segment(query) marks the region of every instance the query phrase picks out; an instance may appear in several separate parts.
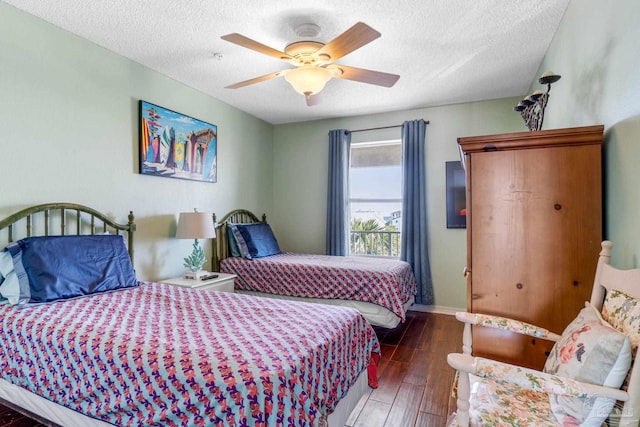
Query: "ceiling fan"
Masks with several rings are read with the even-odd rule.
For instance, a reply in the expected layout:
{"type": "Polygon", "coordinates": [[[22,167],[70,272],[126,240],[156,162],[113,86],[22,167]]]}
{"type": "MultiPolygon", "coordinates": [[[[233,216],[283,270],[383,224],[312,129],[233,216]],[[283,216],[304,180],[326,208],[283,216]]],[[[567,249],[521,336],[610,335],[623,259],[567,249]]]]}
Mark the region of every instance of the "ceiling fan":
{"type": "MultiPolygon", "coordinates": [[[[315,41],[299,41],[291,43],[284,48],[284,52],[274,49],[237,33],[228,34],[221,37],[222,39],[253,50],[266,55],[288,62],[296,67],[261,76],[227,86],[226,88],[235,89],[282,76],[291,84],[296,91],[304,95],[308,106],[316,104],[318,99],[316,95],[323,89],[327,81],[333,77],[388,87],[393,86],[400,76],[393,74],[335,64],[334,62],[346,55],[380,37],[380,33],[362,22],[359,22],[326,44],[315,41]]],[[[296,29],[298,36],[316,37],[320,28],[314,24],[304,24],[296,29]]]]}

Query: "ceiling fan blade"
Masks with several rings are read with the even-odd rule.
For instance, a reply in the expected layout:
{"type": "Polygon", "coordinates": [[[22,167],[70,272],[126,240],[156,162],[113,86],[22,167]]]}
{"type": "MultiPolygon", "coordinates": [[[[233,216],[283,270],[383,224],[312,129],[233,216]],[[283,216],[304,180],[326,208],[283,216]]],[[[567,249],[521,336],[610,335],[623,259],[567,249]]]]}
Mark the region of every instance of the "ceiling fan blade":
{"type": "Polygon", "coordinates": [[[387,87],[392,87],[400,77],[399,75],[352,67],[345,66],[336,64],[328,67],[330,69],[339,68],[343,73],[336,72],[334,75],[335,78],[345,79],[350,80],[387,87]]]}
{"type": "Polygon", "coordinates": [[[221,39],[225,40],[238,45],[278,59],[287,61],[293,58],[289,54],[277,50],[256,41],[237,33],[232,33],[227,35],[221,36],[221,39]]]}
{"type": "Polygon", "coordinates": [[[358,22],[350,28],[341,34],[314,53],[316,58],[328,55],[330,58],[328,62],[333,62],[355,50],[367,44],[381,36],[380,33],[362,22],[358,22]]]}
{"type": "Polygon", "coordinates": [[[280,76],[284,72],[281,71],[261,76],[244,81],[233,84],[232,85],[224,87],[230,89],[235,89],[239,88],[264,81],[272,79],[280,76]]]}

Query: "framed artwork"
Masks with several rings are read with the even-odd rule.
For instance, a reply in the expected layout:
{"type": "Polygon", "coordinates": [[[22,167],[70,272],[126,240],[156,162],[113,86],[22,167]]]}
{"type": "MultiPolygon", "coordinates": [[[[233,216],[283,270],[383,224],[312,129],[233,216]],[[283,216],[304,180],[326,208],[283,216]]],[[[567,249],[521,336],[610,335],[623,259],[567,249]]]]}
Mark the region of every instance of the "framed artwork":
{"type": "Polygon", "coordinates": [[[141,174],[208,182],[217,183],[217,126],[141,100],[139,106],[140,129],[139,148],[139,170],[141,174]]]}
{"type": "Polygon", "coordinates": [[[465,172],[460,161],[451,161],[446,163],[446,208],[447,228],[466,228],[466,185],[465,172]]]}

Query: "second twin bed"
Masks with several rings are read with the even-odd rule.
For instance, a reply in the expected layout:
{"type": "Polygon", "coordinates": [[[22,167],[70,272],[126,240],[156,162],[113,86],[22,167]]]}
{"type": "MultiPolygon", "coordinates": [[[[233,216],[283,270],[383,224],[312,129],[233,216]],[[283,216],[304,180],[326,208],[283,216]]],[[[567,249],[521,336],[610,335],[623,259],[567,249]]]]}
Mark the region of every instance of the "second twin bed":
{"type": "Polygon", "coordinates": [[[388,258],[359,256],[334,256],[281,252],[265,217],[260,220],[256,215],[246,210],[234,210],[223,217],[217,225],[214,247],[214,264],[219,266],[220,271],[237,275],[235,282],[236,292],[273,298],[297,300],[354,308],[360,311],[371,324],[388,328],[394,328],[405,319],[406,312],[413,302],[416,291],[416,285],[411,266],[406,262],[388,258]],[[235,248],[239,239],[249,247],[244,250],[235,248]]]}

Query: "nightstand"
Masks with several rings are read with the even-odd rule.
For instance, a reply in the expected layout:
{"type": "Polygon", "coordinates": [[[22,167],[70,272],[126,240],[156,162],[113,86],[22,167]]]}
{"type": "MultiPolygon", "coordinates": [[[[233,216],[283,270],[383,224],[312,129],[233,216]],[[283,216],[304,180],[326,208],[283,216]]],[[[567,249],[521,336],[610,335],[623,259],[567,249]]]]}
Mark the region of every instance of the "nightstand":
{"type": "Polygon", "coordinates": [[[192,279],[187,279],[180,277],[162,280],[160,282],[172,285],[179,286],[201,290],[213,290],[234,293],[234,280],[237,276],[232,274],[220,273],[211,273],[219,275],[218,277],[206,280],[192,279]]]}

